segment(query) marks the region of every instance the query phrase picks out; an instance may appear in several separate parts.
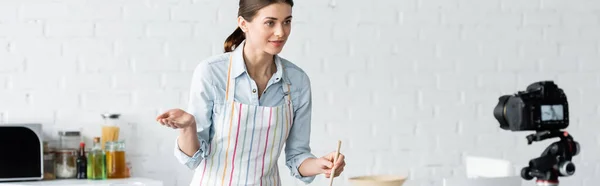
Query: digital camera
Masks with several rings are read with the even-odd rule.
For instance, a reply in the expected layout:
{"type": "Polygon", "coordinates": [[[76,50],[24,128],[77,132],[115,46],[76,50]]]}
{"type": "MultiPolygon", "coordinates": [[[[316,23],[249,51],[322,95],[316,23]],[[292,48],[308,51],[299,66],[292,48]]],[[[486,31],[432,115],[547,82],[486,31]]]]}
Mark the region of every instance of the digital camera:
{"type": "Polygon", "coordinates": [[[494,116],[500,124],[501,129],[515,131],[536,131],[559,130],[567,128],[569,126],[568,103],[567,98],[563,90],[556,85],[553,81],[541,81],[530,84],[525,91],[520,91],[512,95],[503,95],[499,97],[499,101],[494,110],[494,116]]]}

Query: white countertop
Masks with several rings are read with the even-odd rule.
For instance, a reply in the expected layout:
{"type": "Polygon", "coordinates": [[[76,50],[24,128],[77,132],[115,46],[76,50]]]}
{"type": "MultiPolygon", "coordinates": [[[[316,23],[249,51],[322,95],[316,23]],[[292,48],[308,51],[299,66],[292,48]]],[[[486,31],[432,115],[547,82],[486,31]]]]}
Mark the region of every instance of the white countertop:
{"type": "Polygon", "coordinates": [[[128,178],[124,179],[118,179],[96,180],[89,180],[67,179],[48,180],[38,181],[14,182],[0,182],[0,186],[59,186],[57,185],[64,186],[163,186],[162,181],[145,178],[128,178]]]}

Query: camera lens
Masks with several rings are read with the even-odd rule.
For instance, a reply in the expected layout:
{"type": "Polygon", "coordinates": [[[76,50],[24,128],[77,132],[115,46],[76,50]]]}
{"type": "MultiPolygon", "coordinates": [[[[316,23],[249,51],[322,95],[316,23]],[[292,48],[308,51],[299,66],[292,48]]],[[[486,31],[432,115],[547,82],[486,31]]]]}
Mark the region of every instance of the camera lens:
{"type": "Polygon", "coordinates": [[[566,176],[570,176],[574,174],[575,172],[575,166],[572,162],[568,161],[564,162],[562,162],[559,166],[559,170],[561,175],[566,176]]]}
{"type": "Polygon", "coordinates": [[[505,129],[505,130],[509,129],[509,126],[506,119],[506,104],[508,100],[511,97],[508,95],[504,95],[499,98],[499,102],[498,103],[494,109],[494,116],[498,121],[500,124],[500,128],[505,129]]]}

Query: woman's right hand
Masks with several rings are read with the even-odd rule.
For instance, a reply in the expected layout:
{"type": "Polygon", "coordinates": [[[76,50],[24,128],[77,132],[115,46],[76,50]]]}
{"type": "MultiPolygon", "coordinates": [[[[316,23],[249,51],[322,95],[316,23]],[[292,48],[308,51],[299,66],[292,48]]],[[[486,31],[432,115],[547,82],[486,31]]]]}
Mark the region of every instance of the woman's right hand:
{"type": "Polygon", "coordinates": [[[196,125],[195,124],[195,120],[194,116],[180,109],[171,109],[161,114],[156,118],[157,122],[161,123],[164,126],[170,127],[174,129],[181,128],[185,128],[196,125]]]}

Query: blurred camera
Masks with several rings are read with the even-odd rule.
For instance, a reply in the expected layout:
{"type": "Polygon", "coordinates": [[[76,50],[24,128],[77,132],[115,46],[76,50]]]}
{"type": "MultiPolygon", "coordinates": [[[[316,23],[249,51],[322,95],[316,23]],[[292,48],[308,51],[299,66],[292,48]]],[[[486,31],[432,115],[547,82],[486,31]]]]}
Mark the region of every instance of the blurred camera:
{"type": "Polygon", "coordinates": [[[530,84],[525,91],[519,91],[515,94],[511,95],[503,95],[499,97],[499,101],[494,110],[494,116],[500,124],[501,129],[515,131],[537,131],[560,130],[569,127],[568,104],[567,97],[561,88],[560,88],[552,81],[540,81],[530,84]]]}

